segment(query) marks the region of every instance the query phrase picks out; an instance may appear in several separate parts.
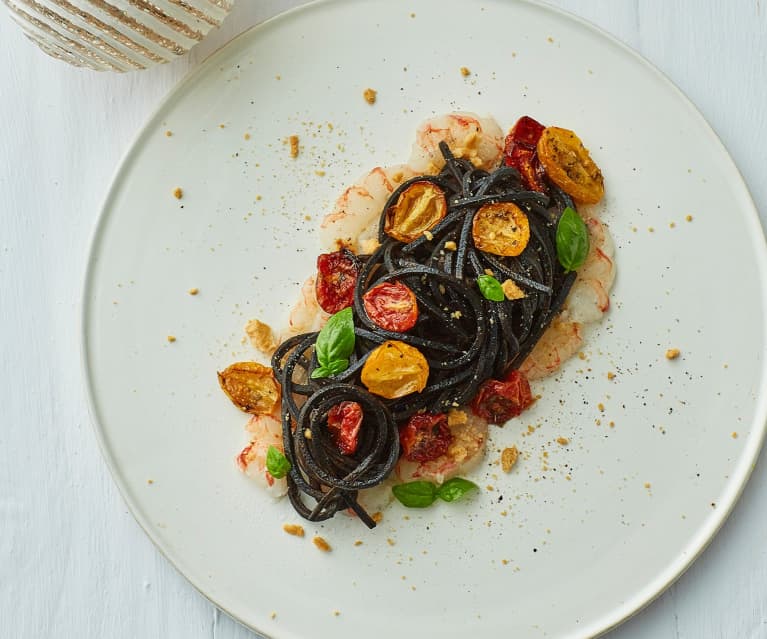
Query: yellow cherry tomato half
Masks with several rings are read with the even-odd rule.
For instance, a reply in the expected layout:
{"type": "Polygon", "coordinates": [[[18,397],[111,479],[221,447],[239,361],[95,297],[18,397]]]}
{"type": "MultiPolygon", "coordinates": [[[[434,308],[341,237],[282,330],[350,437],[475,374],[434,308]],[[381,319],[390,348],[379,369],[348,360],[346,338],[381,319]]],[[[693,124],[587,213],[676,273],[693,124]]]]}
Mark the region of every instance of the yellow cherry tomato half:
{"type": "Polygon", "coordinates": [[[433,228],[447,214],[447,202],[444,193],[440,187],[428,181],[418,181],[409,185],[399,196],[396,201],[385,213],[384,232],[391,237],[405,243],[411,242],[427,231],[433,228]]]}
{"type": "Polygon", "coordinates": [[[530,240],[530,230],[527,215],[515,204],[508,202],[499,202],[482,206],[476,213],[473,221],[472,232],[474,243],[479,250],[501,256],[516,256],[522,253],[530,240]]]}
{"type": "Polygon", "coordinates": [[[589,152],[575,133],[569,130],[557,127],[547,127],[543,132],[537,144],[537,152],[539,160],[551,180],[579,203],[594,204],[600,201],[604,193],[604,181],[601,171],[591,158],[589,152]]]}
{"type": "Polygon", "coordinates": [[[272,413],[280,401],[280,388],[274,376],[271,368],[255,362],[240,362],[231,365],[223,371],[218,373],[219,384],[224,392],[234,404],[244,412],[259,415],[264,415],[272,413]]]}
{"type": "Polygon", "coordinates": [[[391,340],[383,343],[370,353],[361,371],[361,381],[371,393],[389,399],[393,399],[405,396],[415,392],[420,392],[425,388],[429,373],[428,363],[423,355],[418,349],[400,341],[391,340]]]}

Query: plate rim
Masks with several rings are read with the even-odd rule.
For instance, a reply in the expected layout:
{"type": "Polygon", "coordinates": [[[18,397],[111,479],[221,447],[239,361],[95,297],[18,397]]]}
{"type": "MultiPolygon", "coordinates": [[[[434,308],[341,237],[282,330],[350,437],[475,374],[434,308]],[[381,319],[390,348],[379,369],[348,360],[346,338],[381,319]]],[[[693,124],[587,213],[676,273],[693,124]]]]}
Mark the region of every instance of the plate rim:
{"type": "MultiPolygon", "coordinates": [[[[99,247],[126,169],[135,161],[142,144],[170,104],[224,55],[238,44],[257,36],[258,32],[297,14],[314,10],[325,5],[360,4],[368,0],[312,0],[280,12],[247,28],[212,52],[179,80],[160,101],[137,131],[115,168],[88,242],[89,250],[81,286],[79,322],[80,361],[90,422],[102,457],[119,492],[132,517],[164,558],[202,596],[237,622],[268,639],[273,635],[248,623],[204,591],[192,577],[182,558],[163,546],[152,525],[141,511],[140,504],[130,497],[130,490],[111,453],[97,405],[93,373],[89,364],[92,350],[89,345],[89,334],[92,284],[97,270],[99,247]]],[[[729,518],[749,482],[767,437],[767,390],[763,390],[756,400],[754,419],[750,426],[759,428],[758,436],[752,436],[739,457],[724,491],[727,496],[726,507],[720,508],[697,529],[674,561],[622,604],[605,613],[589,626],[575,630],[577,637],[592,638],[604,636],[647,608],[681,577],[706,550],[729,518]]],[[[540,0],[516,0],[516,2],[573,22],[583,29],[617,47],[652,74],[677,97],[726,157],[726,163],[734,173],[744,196],[742,204],[743,212],[752,234],[758,270],[758,279],[762,286],[762,305],[767,315],[767,238],[748,184],[722,139],[691,99],[658,67],[636,50],[596,24],[569,11],[540,0]]],[[[762,364],[762,379],[767,379],[767,359],[762,364]]]]}

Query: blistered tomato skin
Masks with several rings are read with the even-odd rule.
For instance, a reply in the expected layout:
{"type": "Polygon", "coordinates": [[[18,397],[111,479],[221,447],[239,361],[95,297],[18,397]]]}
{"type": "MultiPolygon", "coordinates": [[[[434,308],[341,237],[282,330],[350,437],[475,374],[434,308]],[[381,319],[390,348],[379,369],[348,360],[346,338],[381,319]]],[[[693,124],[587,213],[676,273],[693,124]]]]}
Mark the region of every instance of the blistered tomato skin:
{"type": "Polygon", "coordinates": [[[580,139],[573,131],[557,127],[547,127],[543,132],[537,144],[538,157],[550,180],[579,203],[596,204],[601,200],[604,194],[604,178],[599,168],[592,159],[589,152],[580,139]]]}
{"type": "Polygon", "coordinates": [[[409,243],[434,227],[447,215],[447,203],[445,195],[440,187],[430,181],[422,180],[412,183],[403,190],[398,197],[396,202],[385,211],[384,232],[391,237],[405,243],[409,243]]]}
{"type": "Polygon", "coordinates": [[[509,202],[497,202],[482,206],[475,215],[472,228],[473,241],[477,249],[500,256],[516,256],[522,253],[530,240],[530,230],[527,215],[518,207],[514,204],[509,202]]]}
{"type": "Polygon", "coordinates": [[[270,367],[254,362],[247,361],[233,364],[217,374],[220,386],[224,392],[236,406],[245,412],[257,415],[267,415],[274,411],[280,400],[280,388],[270,367]]]}
{"type": "Polygon", "coordinates": [[[356,259],[353,253],[346,249],[342,249],[336,252],[319,255],[317,259],[317,275],[315,287],[315,292],[318,304],[326,313],[334,314],[345,308],[352,306],[359,267],[356,259]]]}
{"type": "Polygon", "coordinates": [[[395,332],[406,332],[415,326],[418,318],[418,309],[416,297],[412,290],[404,284],[398,281],[388,281],[377,285],[366,292],[363,297],[363,304],[368,315],[373,322],[383,329],[395,332]]]}
{"type": "Polygon", "coordinates": [[[357,402],[351,401],[343,401],[331,408],[328,413],[327,424],[332,439],[342,454],[351,456],[357,450],[359,434],[363,419],[363,413],[361,405],[357,402]]]}
{"type": "Polygon", "coordinates": [[[516,168],[520,173],[524,184],[528,189],[543,192],[548,191],[543,177],[545,173],[537,155],[536,147],[541,135],[545,128],[542,124],[527,116],[523,116],[515,123],[505,141],[504,165],[516,168]]]}
{"type": "Polygon", "coordinates": [[[416,462],[426,462],[431,461],[445,454],[453,440],[453,436],[449,428],[446,414],[442,413],[434,414],[428,412],[411,416],[407,422],[399,428],[399,435],[402,454],[405,459],[416,462]]]}
{"type": "Polygon", "coordinates": [[[471,404],[471,408],[474,414],[485,419],[490,423],[501,425],[519,414],[532,404],[533,399],[528,380],[523,374],[516,370],[511,372],[501,381],[493,379],[487,380],[481,384],[477,393],[471,404]]]}
{"type": "Polygon", "coordinates": [[[421,392],[426,386],[429,373],[429,366],[427,360],[419,350],[403,342],[394,340],[388,340],[369,353],[361,372],[361,381],[369,392],[387,399],[395,399],[416,392],[421,392]]]}

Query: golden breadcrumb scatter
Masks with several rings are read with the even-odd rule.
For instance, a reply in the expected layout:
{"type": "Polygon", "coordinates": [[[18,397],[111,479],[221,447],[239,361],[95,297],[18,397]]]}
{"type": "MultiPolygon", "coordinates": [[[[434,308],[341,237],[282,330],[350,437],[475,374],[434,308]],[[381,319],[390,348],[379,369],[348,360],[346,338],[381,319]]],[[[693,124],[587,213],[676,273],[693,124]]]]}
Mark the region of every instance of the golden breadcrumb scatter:
{"type": "Polygon", "coordinates": [[[182,199],[183,195],[183,191],[180,187],[176,187],[174,191],[173,192],[173,196],[177,199],[182,199]]]}
{"type": "Polygon", "coordinates": [[[550,35],[547,39],[547,40],[549,43],[553,43],[554,41],[554,40],[550,35]]]}
{"type": "Polygon", "coordinates": [[[219,123],[219,128],[222,129],[226,128],[225,127],[225,124],[221,123],[220,125],[219,123]]]}
{"type": "Polygon", "coordinates": [[[333,549],[324,538],[320,536],[315,536],[312,541],[316,547],[320,550],[324,552],[329,552],[333,549]]]}
{"type": "Polygon", "coordinates": [[[257,319],[252,319],[245,325],[245,331],[253,347],[267,355],[271,356],[274,352],[278,345],[272,329],[269,325],[262,322],[257,319]]]}
{"type": "Polygon", "coordinates": [[[377,91],[371,88],[366,88],[363,94],[365,101],[371,105],[375,103],[377,98],[377,91]]]}
{"type": "Polygon", "coordinates": [[[195,296],[199,294],[199,290],[197,287],[193,287],[188,290],[188,294],[192,296],[195,296]]]}
{"type": "Polygon", "coordinates": [[[448,426],[454,426],[466,424],[468,421],[468,417],[465,411],[450,408],[447,415],[448,426]]]}
{"type": "Polygon", "coordinates": [[[465,77],[470,75],[471,73],[470,69],[466,66],[462,66],[461,68],[460,66],[460,71],[461,75],[465,77]]]}
{"type": "Polygon", "coordinates": [[[397,543],[391,538],[387,538],[387,542],[389,546],[393,546],[397,543]]]}
{"type": "Polygon", "coordinates": [[[423,234],[426,239],[430,241],[433,240],[433,235],[430,231],[426,230],[423,234]]]}
{"type": "Polygon", "coordinates": [[[299,153],[299,137],[296,135],[291,135],[289,138],[290,152],[290,156],[295,159],[299,153]]]}
{"type": "Polygon", "coordinates": [[[516,463],[519,456],[519,452],[516,446],[512,446],[510,447],[504,448],[501,454],[501,464],[503,471],[507,473],[510,472],[513,467],[516,463]]]}
{"type": "Polygon", "coordinates": [[[272,619],[276,619],[277,615],[278,614],[274,611],[272,611],[270,615],[271,620],[272,619]]]}
{"type": "Polygon", "coordinates": [[[361,540],[355,540],[354,545],[354,546],[358,546],[363,545],[363,541],[361,540]]]}
{"type": "Polygon", "coordinates": [[[175,342],[177,338],[173,335],[169,335],[167,336],[167,340],[170,344],[171,343],[175,342]]]}
{"type": "Polygon", "coordinates": [[[147,482],[147,484],[152,485],[154,482],[154,480],[152,479],[148,479],[147,482]]]}
{"type": "Polygon", "coordinates": [[[246,140],[250,140],[251,138],[251,134],[246,132],[244,135],[244,139],[246,140]]]}
{"type": "Polygon", "coordinates": [[[304,528],[300,525],[287,523],[283,525],[283,529],[286,533],[291,535],[300,537],[304,537],[305,533],[304,528]]]}
{"type": "Polygon", "coordinates": [[[681,352],[680,349],[676,348],[671,348],[666,351],[665,356],[667,359],[671,360],[676,359],[680,356],[681,352]]]}
{"type": "Polygon", "coordinates": [[[383,522],[383,513],[380,511],[376,511],[371,517],[371,519],[377,524],[381,523],[382,520],[383,522]]]}
{"type": "Polygon", "coordinates": [[[165,133],[166,138],[167,137],[171,137],[173,136],[173,132],[171,130],[167,130],[165,133]]]}
{"type": "Polygon", "coordinates": [[[689,215],[686,215],[685,219],[687,222],[691,222],[693,220],[693,216],[688,214],[689,215]]]}
{"type": "Polygon", "coordinates": [[[314,171],[315,175],[316,175],[320,177],[324,177],[326,174],[327,173],[323,170],[316,170],[314,171]]]}
{"type": "Polygon", "coordinates": [[[457,250],[457,245],[455,241],[450,240],[450,241],[445,242],[444,247],[446,250],[455,251],[457,250]]]}
{"type": "Polygon", "coordinates": [[[312,433],[310,429],[308,428],[307,427],[304,431],[304,435],[305,439],[311,440],[312,438],[312,433]]]}
{"type": "Polygon", "coordinates": [[[599,402],[597,406],[599,411],[602,412],[604,412],[605,408],[603,403],[599,402]]]}
{"type": "Polygon", "coordinates": [[[569,444],[569,439],[565,437],[558,437],[556,440],[557,443],[564,446],[568,444],[569,444]]]}
{"type": "Polygon", "coordinates": [[[340,616],[341,612],[338,610],[334,610],[333,613],[334,616],[340,616]]]}
{"type": "Polygon", "coordinates": [[[611,371],[607,373],[607,379],[610,380],[614,379],[617,376],[611,371]]]}
{"type": "Polygon", "coordinates": [[[737,439],[738,437],[738,433],[734,431],[731,433],[731,437],[734,439],[737,439]]]}
{"type": "Polygon", "coordinates": [[[505,296],[509,300],[515,300],[524,298],[526,296],[523,290],[514,282],[510,279],[506,279],[501,285],[502,290],[505,296]]]}

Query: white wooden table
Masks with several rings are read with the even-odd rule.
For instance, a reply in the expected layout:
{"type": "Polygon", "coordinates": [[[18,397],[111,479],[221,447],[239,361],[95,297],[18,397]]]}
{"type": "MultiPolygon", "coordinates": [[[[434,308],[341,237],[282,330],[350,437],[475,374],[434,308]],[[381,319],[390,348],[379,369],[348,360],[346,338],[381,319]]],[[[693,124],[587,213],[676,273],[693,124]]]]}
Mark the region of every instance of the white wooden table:
{"type": "MultiPolygon", "coordinates": [[[[48,58],[26,40],[3,9],[0,16],[0,372],[0,637],[217,639],[255,636],[220,612],[184,580],[155,549],[128,512],[102,461],[87,413],[80,362],[79,301],[91,233],[111,177],[139,127],[162,98],[186,72],[237,33],[283,9],[301,4],[301,0],[240,0],[228,21],[185,59],[147,72],[117,76],[80,71],[48,58]]],[[[698,106],[733,155],[767,223],[767,2],[740,0],[725,2],[642,0],[556,0],[552,3],[594,22],[634,48],[665,72],[698,106]]],[[[703,556],[662,598],[610,635],[613,639],[767,638],[767,467],[762,459],[731,518],[703,556]]]]}

